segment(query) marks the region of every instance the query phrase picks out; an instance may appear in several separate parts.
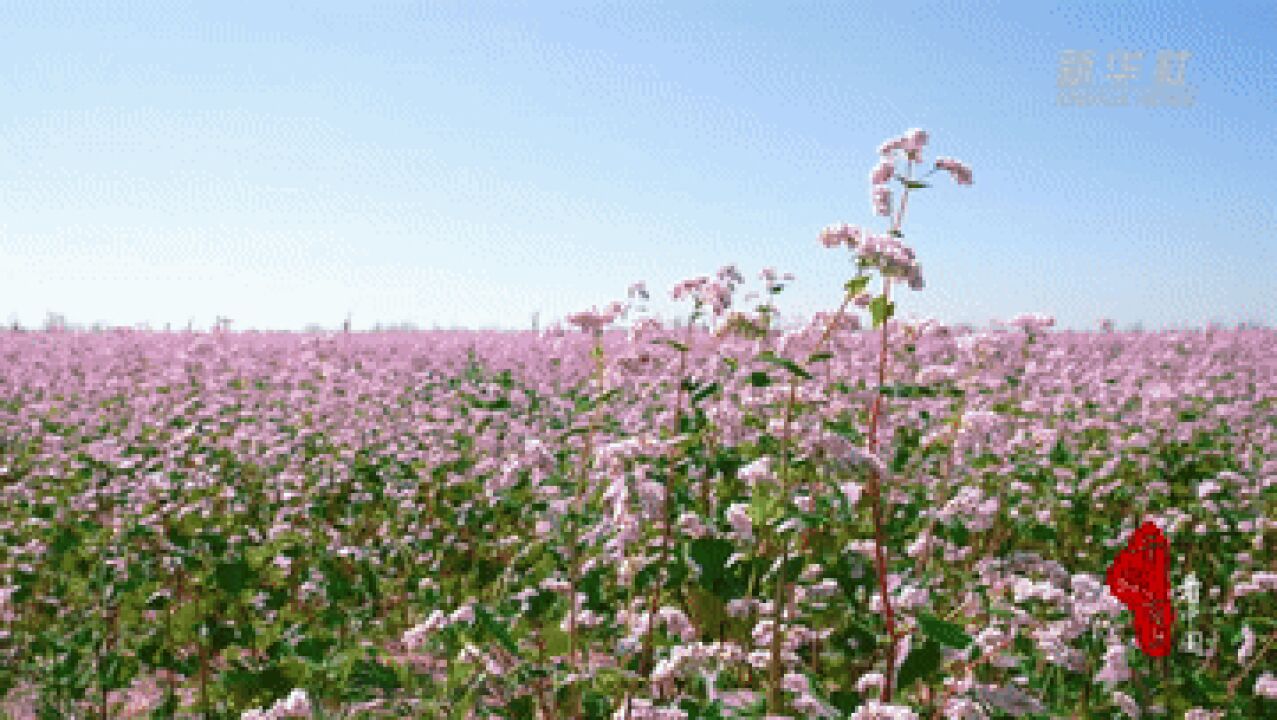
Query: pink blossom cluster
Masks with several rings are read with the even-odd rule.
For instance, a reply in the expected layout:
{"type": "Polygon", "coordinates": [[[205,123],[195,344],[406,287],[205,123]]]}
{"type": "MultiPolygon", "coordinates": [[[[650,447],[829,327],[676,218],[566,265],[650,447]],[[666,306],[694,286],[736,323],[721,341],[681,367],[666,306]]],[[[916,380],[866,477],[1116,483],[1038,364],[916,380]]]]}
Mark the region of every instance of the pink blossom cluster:
{"type": "Polygon", "coordinates": [[[744,651],[737,643],[703,642],[691,642],[673,646],[667,657],[661,659],[654,668],[652,679],[657,682],[665,682],[708,669],[722,666],[742,663],[746,657],[744,651]]]}
{"type": "Polygon", "coordinates": [[[1009,320],[1007,324],[1013,327],[1019,328],[1026,332],[1031,332],[1040,333],[1055,325],[1055,318],[1049,315],[1035,313],[1018,315],[1009,320]]]}
{"type": "Polygon", "coordinates": [[[566,317],[568,323],[588,332],[596,332],[601,330],[614,322],[624,313],[625,306],[618,302],[614,302],[601,311],[596,308],[571,314],[566,317]]]}
{"type": "Polygon", "coordinates": [[[878,154],[885,157],[889,157],[898,150],[903,150],[906,154],[907,159],[913,162],[921,162],[921,150],[926,144],[929,138],[928,134],[924,129],[912,128],[901,135],[883,142],[878,149],[878,154]]]}
{"type": "Polygon", "coordinates": [[[422,622],[405,631],[401,640],[408,649],[414,650],[423,646],[431,635],[451,625],[461,623],[472,623],[476,617],[472,605],[463,605],[455,610],[451,615],[446,615],[441,611],[436,609],[422,622]]]}
{"type": "Polygon", "coordinates": [[[864,232],[860,227],[844,223],[839,225],[830,225],[820,232],[820,240],[825,247],[832,248],[840,246],[846,246],[851,249],[856,249],[864,232]]]}
{"type": "Polygon", "coordinates": [[[872,186],[871,193],[872,208],[875,215],[883,217],[891,216],[892,207],[892,191],[888,186],[883,185],[872,186]]]}
{"type": "Polygon", "coordinates": [[[878,149],[879,155],[883,157],[870,173],[871,195],[874,213],[879,216],[891,216],[892,192],[886,184],[895,176],[894,153],[898,150],[903,150],[909,162],[920,162],[922,149],[928,140],[928,134],[923,130],[914,128],[900,136],[884,142],[878,149]]]}
{"type": "Polygon", "coordinates": [[[885,277],[893,277],[907,279],[912,290],[920,290],[924,285],[921,268],[916,260],[914,251],[903,243],[900,239],[891,235],[868,235],[858,247],[858,255],[861,262],[868,266],[879,268],[885,277]]]}
{"type": "Polygon", "coordinates": [[[677,301],[689,296],[697,305],[709,307],[715,316],[719,316],[732,306],[733,283],[717,280],[712,280],[707,276],[700,276],[682,281],[674,287],[671,294],[673,299],[677,301]]]}

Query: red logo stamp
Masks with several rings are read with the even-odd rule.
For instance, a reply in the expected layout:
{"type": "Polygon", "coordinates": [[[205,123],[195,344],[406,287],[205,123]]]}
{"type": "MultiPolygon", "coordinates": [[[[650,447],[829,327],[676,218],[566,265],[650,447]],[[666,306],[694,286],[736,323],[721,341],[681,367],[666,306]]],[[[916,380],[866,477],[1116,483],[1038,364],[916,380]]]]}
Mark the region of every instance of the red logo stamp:
{"type": "Polygon", "coordinates": [[[1134,626],[1139,646],[1147,654],[1154,657],[1169,655],[1172,645],[1171,629],[1176,616],[1171,603],[1169,575],[1169,543],[1159,528],[1151,522],[1145,522],[1131,537],[1126,547],[1118,553],[1107,573],[1107,584],[1113,596],[1123,603],[1134,615],[1134,626]]]}

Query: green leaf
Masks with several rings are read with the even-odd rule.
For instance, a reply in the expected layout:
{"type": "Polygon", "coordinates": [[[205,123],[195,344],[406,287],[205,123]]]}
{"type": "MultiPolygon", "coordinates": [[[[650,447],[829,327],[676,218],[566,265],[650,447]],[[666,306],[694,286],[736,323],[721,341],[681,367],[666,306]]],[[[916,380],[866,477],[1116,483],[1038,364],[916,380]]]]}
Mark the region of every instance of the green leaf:
{"type": "Polygon", "coordinates": [[[1047,525],[1035,524],[1029,530],[1028,534],[1030,538],[1046,541],[1054,541],[1057,537],[1057,532],[1055,528],[1047,525]]]}
{"type": "Polygon", "coordinates": [[[901,666],[898,678],[898,688],[909,688],[916,680],[927,679],[938,672],[941,666],[942,656],[940,644],[929,639],[920,646],[913,648],[901,666]]]}
{"type": "Polygon", "coordinates": [[[489,614],[487,610],[482,607],[476,607],[476,619],[481,628],[495,638],[511,654],[518,656],[519,652],[517,644],[502,624],[489,614]]]}
{"type": "MultiPolygon", "coordinates": [[[[515,699],[507,704],[504,709],[508,717],[512,720],[536,720],[535,705],[532,696],[524,696],[515,699]]],[[[588,697],[584,704],[589,708],[589,701],[588,697]]]]}
{"type": "Polygon", "coordinates": [[[851,713],[857,709],[861,703],[860,695],[856,692],[839,690],[834,692],[830,695],[830,704],[839,710],[845,713],[851,713]]]}
{"type": "Polygon", "coordinates": [[[687,352],[689,349],[687,345],[672,339],[667,338],[664,338],[654,341],[655,343],[667,345],[681,352],[687,352]]]}
{"type": "Polygon", "coordinates": [[[569,634],[559,628],[559,623],[556,622],[546,627],[543,631],[543,637],[545,645],[545,652],[551,655],[561,655],[566,654],[569,644],[569,634]]]}
{"type": "Polygon", "coordinates": [[[848,601],[856,602],[859,588],[870,586],[872,576],[863,557],[856,555],[840,555],[832,568],[832,573],[848,601]]]}
{"type": "Polygon", "coordinates": [[[937,394],[934,389],[927,386],[902,383],[887,385],[879,387],[879,393],[884,396],[889,397],[903,398],[926,397],[933,397],[937,394]]]}
{"type": "Polygon", "coordinates": [[[691,403],[694,404],[698,403],[718,391],[720,387],[719,383],[713,382],[703,386],[695,392],[691,399],[691,403]]]}
{"type": "Polygon", "coordinates": [[[961,546],[968,545],[970,538],[970,533],[964,523],[957,521],[948,527],[948,540],[961,546]]]}
{"type": "Polygon", "coordinates": [[[577,587],[578,591],[584,593],[587,597],[586,603],[589,608],[598,612],[603,612],[606,608],[603,592],[603,585],[604,567],[596,567],[579,579],[577,587]]]}
{"type": "Polygon", "coordinates": [[[825,420],[824,427],[829,430],[856,443],[863,442],[863,436],[859,430],[849,421],[843,420],[825,420]]]}
{"type": "Polygon", "coordinates": [[[1071,454],[1068,449],[1062,441],[1057,441],[1049,455],[1050,459],[1054,464],[1061,465],[1071,462],[1072,458],[1071,454]]]}
{"type": "Polygon", "coordinates": [[[765,488],[759,487],[753,495],[747,513],[756,526],[765,526],[780,515],[780,504],[777,498],[765,488]]]}
{"type": "MultiPolygon", "coordinates": [[[[399,679],[393,669],[374,660],[361,659],[356,662],[347,682],[361,690],[378,689],[384,691],[391,691],[402,687],[399,679]]],[[[366,693],[359,693],[365,697],[370,697],[366,693]]]]}
{"type": "Polygon", "coordinates": [[[852,620],[848,625],[840,629],[831,636],[831,647],[836,649],[847,659],[859,658],[873,652],[879,643],[877,636],[868,626],[852,620]]]}
{"type": "Polygon", "coordinates": [[[929,188],[931,186],[925,182],[919,181],[900,179],[906,188],[913,189],[929,188]]]}
{"type": "Polygon", "coordinates": [[[773,382],[768,374],[764,371],[755,371],[750,374],[749,383],[755,387],[767,387],[773,384],[773,382]]]}
{"type": "Polygon", "coordinates": [[[535,619],[539,618],[553,608],[555,597],[552,591],[544,591],[527,598],[527,617],[535,619]]]}
{"type": "Polygon", "coordinates": [[[885,296],[876,296],[870,302],[869,307],[873,320],[873,328],[881,327],[894,313],[895,303],[887,300],[885,296]]]}
{"type": "Polygon", "coordinates": [[[699,583],[708,590],[714,591],[717,581],[725,576],[727,562],[734,550],[733,544],[729,541],[724,539],[707,537],[694,540],[690,543],[689,553],[691,558],[701,569],[699,583]]]}
{"type": "Polygon", "coordinates": [[[254,573],[249,565],[242,557],[231,562],[219,563],[214,572],[214,581],[219,588],[232,595],[237,594],[251,584],[254,573]]]}
{"type": "Polygon", "coordinates": [[[860,275],[845,282],[845,289],[849,295],[856,295],[863,291],[868,285],[871,279],[870,275],[860,275]]]}
{"type": "Polygon", "coordinates": [[[814,353],[808,357],[807,362],[810,363],[816,363],[828,360],[834,357],[833,353],[825,351],[823,352],[814,353]]]}
{"type": "Polygon", "coordinates": [[[964,632],[960,626],[940,619],[927,613],[923,613],[918,616],[919,623],[927,637],[937,641],[946,646],[958,649],[962,649],[966,647],[972,642],[972,638],[964,632]]]}
{"type": "Polygon", "coordinates": [[[756,359],[776,365],[784,368],[790,372],[804,379],[811,379],[812,375],[791,359],[778,356],[770,351],[766,351],[758,355],[756,359]]]}
{"type": "Polygon", "coordinates": [[[313,635],[300,640],[297,644],[295,648],[297,656],[307,659],[316,664],[322,661],[326,655],[328,650],[336,644],[332,639],[325,637],[317,637],[313,635]]]}

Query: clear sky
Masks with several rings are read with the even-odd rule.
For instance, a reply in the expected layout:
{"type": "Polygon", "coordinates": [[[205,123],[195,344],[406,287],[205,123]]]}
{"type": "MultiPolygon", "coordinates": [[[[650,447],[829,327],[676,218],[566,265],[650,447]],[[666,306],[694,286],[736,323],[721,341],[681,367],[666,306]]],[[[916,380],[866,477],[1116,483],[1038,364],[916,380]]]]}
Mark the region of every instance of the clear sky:
{"type": "Polygon", "coordinates": [[[429,2],[79,2],[0,0],[0,320],[38,326],[52,310],[79,324],[209,326],[219,314],[235,319],[235,328],[300,329],[309,322],[336,328],[350,311],[356,329],[381,323],[521,328],[622,297],[630,282],[646,280],[667,315],[672,283],[735,262],[749,278],[768,265],[798,276],[781,309],[798,316],[836,305],[851,263],[816,240],[822,226],[841,221],[885,231],[885,219],[872,215],[868,181],[878,143],[918,126],[932,135],[925,157],[954,156],[973,167],[974,186],[957,186],[946,177],[912,196],[903,231],[924,266],[928,289],[902,297],[901,315],[979,324],[1025,312],[1052,313],[1063,327],[1092,328],[1101,316],[1151,329],[1246,321],[1277,323],[1277,2],[1265,1],[928,2],[429,2]],[[1092,81],[1064,90],[1111,96],[1112,72],[1132,71],[1127,106],[1061,105],[1060,84],[1085,79],[1062,71],[1066,51],[1092,51],[1092,81]],[[1159,52],[1188,53],[1175,85],[1156,82],[1159,52]],[[1144,53],[1124,67],[1109,64],[1110,53],[1144,53]],[[1161,92],[1158,106],[1141,104],[1148,91],[1161,92]]]}

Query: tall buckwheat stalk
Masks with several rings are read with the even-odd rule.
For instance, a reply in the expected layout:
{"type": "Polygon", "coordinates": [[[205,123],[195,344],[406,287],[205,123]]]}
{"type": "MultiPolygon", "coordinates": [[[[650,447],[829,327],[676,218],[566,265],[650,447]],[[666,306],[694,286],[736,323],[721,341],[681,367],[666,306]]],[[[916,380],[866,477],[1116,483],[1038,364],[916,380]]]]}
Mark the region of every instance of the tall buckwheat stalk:
{"type": "MultiPolygon", "coordinates": [[[[924,287],[921,268],[912,249],[905,245],[901,228],[911,191],[930,186],[921,179],[913,179],[914,164],[922,162],[922,150],[929,137],[922,129],[912,129],[901,136],[887,141],[879,147],[880,161],[870,173],[871,193],[875,214],[891,218],[892,192],[887,184],[894,178],[904,187],[899,208],[886,235],[872,235],[847,224],[825,228],[820,239],[826,247],[844,246],[856,253],[859,270],[876,269],[882,277],[883,287],[881,296],[873,297],[863,292],[869,276],[859,275],[846,283],[847,296],[828,326],[833,328],[846,309],[849,300],[871,311],[874,328],[881,328],[878,369],[878,389],[870,412],[867,453],[872,475],[868,494],[873,515],[875,564],[888,641],[883,701],[891,702],[895,671],[898,665],[896,654],[899,636],[889,595],[882,489],[884,465],[878,460],[878,428],[886,379],[889,321],[896,307],[890,299],[892,279],[905,280],[913,291],[924,287]],[[908,169],[903,177],[896,172],[897,151],[904,153],[908,169]]],[[[780,712],[780,610],[778,601],[776,611],[776,633],[772,646],[769,708],[780,712]]],[[[958,184],[971,185],[972,173],[966,165],[954,159],[940,157],[927,177],[937,170],[947,170],[958,184]]],[[[777,586],[776,599],[783,597],[783,572],[777,586]]],[[[820,344],[829,336],[828,328],[820,344]]]]}
{"type": "MultiPolygon", "coordinates": [[[[625,308],[616,302],[603,312],[586,312],[573,315],[568,318],[570,323],[593,335],[591,355],[594,365],[591,381],[595,388],[579,472],[574,505],[568,524],[569,558],[569,605],[568,664],[574,674],[581,672],[577,657],[578,641],[578,615],[577,600],[580,582],[579,531],[578,523],[585,511],[586,496],[590,478],[590,470],[594,457],[594,440],[600,408],[605,398],[605,353],[603,343],[603,330],[622,314],[625,308]]],[[[574,716],[580,716],[579,695],[572,709],[574,716]]],[[[591,660],[588,647],[584,653],[586,664],[591,660]]]]}

